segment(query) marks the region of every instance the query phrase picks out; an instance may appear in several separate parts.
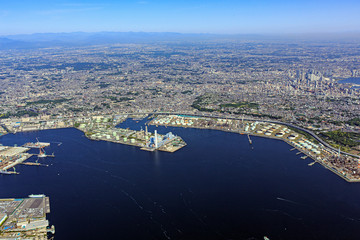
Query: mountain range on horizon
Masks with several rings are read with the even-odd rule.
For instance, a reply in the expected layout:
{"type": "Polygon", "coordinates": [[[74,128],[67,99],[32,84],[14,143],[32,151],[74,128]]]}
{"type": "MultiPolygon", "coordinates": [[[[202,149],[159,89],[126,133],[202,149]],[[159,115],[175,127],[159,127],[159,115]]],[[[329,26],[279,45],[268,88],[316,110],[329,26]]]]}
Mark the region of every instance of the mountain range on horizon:
{"type": "Polygon", "coordinates": [[[72,32],[68,33],[44,33],[24,34],[0,36],[0,49],[21,49],[68,46],[79,46],[124,43],[143,43],[166,42],[186,42],[201,41],[224,40],[289,40],[293,41],[296,40],[349,41],[360,40],[360,32],[337,33],[289,34],[284,35],[254,34],[220,34],[198,33],[155,32],[96,32],[92,33],[88,32],[72,32]]]}

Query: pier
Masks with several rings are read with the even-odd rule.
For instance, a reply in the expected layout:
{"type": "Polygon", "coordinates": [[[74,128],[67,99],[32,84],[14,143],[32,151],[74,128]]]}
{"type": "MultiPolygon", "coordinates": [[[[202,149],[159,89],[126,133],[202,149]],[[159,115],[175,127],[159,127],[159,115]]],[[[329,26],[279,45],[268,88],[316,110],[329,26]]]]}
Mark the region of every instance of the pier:
{"type": "Polygon", "coordinates": [[[252,139],[251,141],[250,137],[248,133],[247,135],[249,142],[249,144],[252,144],[252,139]]]}
{"type": "Polygon", "coordinates": [[[38,149],[50,146],[50,143],[42,142],[37,142],[35,143],[31,142],[27,142],[29,143],[25,143],[23,146],[23,147],[30,148],[36,148],[38,149]]]}
{"type": "Polygon", "coordinates": [[[22,162],[24,163],[20,163],[24,165],[37,166],[42,166],[46,167],[50,166],[46,164],[42,164],[37,162],[22,162]]]}
{"type": "Polygon", "coordinates": [[[42,148],[51,144],[49,143],[41,143],[37,142],[36,144],[32,143],[28,143],[24,145],[29,147],[16,147],[4,146],[0,146],[0,174],[20,174],[15,170],[15,166],[19,164],[33,166],[48,166],[48,165],[35,162],[24,162],[28,159],[33,156],[37,156],[39,158],[51,157],[55,157],[55,154],[46,155],[42,148]],[[30,150],[30,147],[39,149],[39,154],[32,154],[26,152],[30,150]],[[8,171],[13,167],[14,171],[8,171]]]}

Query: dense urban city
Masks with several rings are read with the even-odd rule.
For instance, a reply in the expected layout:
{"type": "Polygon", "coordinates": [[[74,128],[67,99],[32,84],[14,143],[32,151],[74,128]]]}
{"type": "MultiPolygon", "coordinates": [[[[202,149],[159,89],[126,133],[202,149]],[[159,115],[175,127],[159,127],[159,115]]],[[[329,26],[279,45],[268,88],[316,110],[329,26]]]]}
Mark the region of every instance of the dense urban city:
{"type": "Polygon", "coordinates": [[[114,0],[1,1],[0,19],[0,240],[110,239],[203,240],[235,239],[240,240],[340,240],[359,240],[360,230],[360,1],[301,0],[297,1],[263,0],[252,1],[220,0],[155,0],[118,1],[114,0]]]}
{"type": "MultiPolygon", "coordinates": [[[[83,131],[89,139],[107,141],[140,147],[142,150],[175,152],[186,145],[181,136],[175,136],[170,132],[165,135],[148,132],[147,127],[139,131],[115,127],[128,118],[142,119],[149,117],[148,125],[156,125],[210,129],[246,134],[250,144],[252,135],[283,140],[293,147],[291,151],[297,149],[303,160],[309,157],[314,160],[309,166],[317,162],[347,181],[360,182],[360,165],[359,161],[360,145],[360,90],[358,82],[346,81],[360,78],[360,49],[358,43],[346,42],[299,42],[247,40],[213,40],[202,42],[170,42],[98,45],[87,46],[16,49],[0,51],[0,100],[4,103],[0,107],[0,136],[9,133],[73,127],[83,131]]],[[[19,146],[0,146],[0,174],[19,174],[15,169],[16,164],[45,165],[37,162],[24,162],[32,156],[55,157],[42,150],[51,143],[36,142],[19,146]],[[28,154],[29,148],[39,148],[39,154],[28,154]]],[[[8,214],[3,213],[3,230],[6,236],[33,234],[39,237],[55,230],[48,227],[48,221],[42,216],[39,227],[27,224],[29,231],[21,229],[23,218],[14,220],[17,224],[6,222],[8,214]]]]}
{"type": "Polygon", "coordinates": [[[60,118],[118,113],[165,112],[182,112],[191,113],[208,112],[221,115],[249,116],[259,119],[273,119],[294,124],[317,131],[344,150],[356,153],[360,150],[358,144],[358,135],[360,110],[359,105],[360,90],[356,84],[337,82],[341,80],[360,76],[359,62],[360,52],[357,42],[309,42],[301,41],[289,43],[283,41],[237,40],[216,40],[208,42],[127,44],[120,44],[93,46],[5,50],[0,52],[0,100],[7,103],[0,106],[1,120],[20,119],[25,123],[28,116],[39,119],[60,118]],[[348,140],[343,139],[342,134],[347,134],[348,140]]]}

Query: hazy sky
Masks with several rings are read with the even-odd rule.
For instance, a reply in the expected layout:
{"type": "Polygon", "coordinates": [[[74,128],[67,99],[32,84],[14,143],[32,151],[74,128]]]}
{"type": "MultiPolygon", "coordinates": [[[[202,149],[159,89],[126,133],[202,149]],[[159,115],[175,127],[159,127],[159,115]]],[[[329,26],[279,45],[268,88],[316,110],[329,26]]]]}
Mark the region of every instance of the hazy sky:
{"type": "Polygon", "coordinates": [[[136,1],[126,0],[84,0],[72,1],[50,0],[0,0],[0,35],[24,33],[55,32],[67,32],[82,31],[86,32],[107,31],[125,31],[166,32],[197,33],[297,33],[326,32],[360,31],[360,0],[354,0],[239,0],[140,0],[136,1]]]}

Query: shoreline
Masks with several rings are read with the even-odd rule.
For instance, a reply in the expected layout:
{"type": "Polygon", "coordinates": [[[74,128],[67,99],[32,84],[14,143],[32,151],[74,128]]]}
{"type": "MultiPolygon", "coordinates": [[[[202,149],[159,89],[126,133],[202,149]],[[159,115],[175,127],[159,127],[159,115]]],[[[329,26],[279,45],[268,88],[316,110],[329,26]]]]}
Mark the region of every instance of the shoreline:
{"type": "MultiPolygon", "coordinates": [[[[282,137],[277,137],[269,135],[262,134],[258,134],[253,132],[236,130],[232,130],[228,128],[218,127],[187,126],[170,124],[156,124],[152,122],[157,119],[156,115],[154,118],[147,123],[148,125],[176,127],[200,129],[214,130],[233,133],[237,133],[243,135],[247,135],[266,138],[283,141],[295,148],[302,153],[313,160],[315,162],[320,164],[327,169],[331,171],[343,179],[348,182],[360,182],[360,178],[349,178],[347,174],[343,174],[333,166],[327,164],[323,161],[319,159],[315,156],[311,154],[307,151],[298,147],[286,138],[282,137]]],[[[136,142],[132,143],[130,139],[127,141],[123,141],[104,138],[93,137],[86,134],[86,131],[74,126],[63,126],[58,128],[34,129],[27,131],[16,131],[12,134],[19,132],[25,132],[46,130],[59,129],[64,129],[73,128],[78,130],[84,133],[85,137],[91,140],[96,141],[104,141],[121,144],[138,147],[142,150],[149,150],[144,148],[143,144],[136,142]]],[[[176,139],[183,142],[183,144],[172,149],[169,149],[165,146],[159,147],[157,150],[169,152],[174,152],[178,150],[187,145],[182,139],[181,137],[177,136],[176,139]]],[[[224,118],[213,116],[204,116],[200,117],[195,115],[188,114],[185,116],[197,119],[204,119],[208,118],[220,120],[218,119],[224,119],[224,118]]],[[[167,114],[161,113],[158,116],[182,116],[178,114],[167,114]]],[[[259,122],[270,123],[259,120],[245,120],[252,122],[259,122]]],[[[274,123],[283,127],[288,127],[286,124],[278,123],[274,123]]],[[[126,118],[137,114],[128,114],[126,118]]],[[[321,145],[325,148],[328,148],[328,146],[321,145]]],[[[166,145],[170,143],[174,141],[169,141],[166,145]]],[[[6,134],[0,135],[0,137],[6,135],[6,134]]],[[[330,152],[333,152],[333,149],[330,149],[330,152]]],[[[145,115],[142,112],[141,115],[145,115]]]]}
{"type": "MultiPolygon", "coordinates": [[[[262,134],[261,135],[256,133],[227,129],[215,128],[208,127],[194,126],[180,126],[169,124],[156,124],[151,122],[157,118],[155,118],[149,122],[148,125],[162,126],[169,127],[174,127],[187,128],[200,129],[215,130],[225,132],[236,133],[242,135],[247,135],[265,138],[282,141],[293,147],[303,154],[310,158],[315,162],[320,164],[322,166],[334,173],[338,176],[342,178],[344,180],[350,183],[356,182],[360,182],[360,178],[356,179],[357,178],[349,178],[347,175],[343,174],[331,166],[318,159],[303,149],[299,148],[294,144],[290,141],[284,138],[280,137],[270,136],[262,134]]],[[[217,119],[221,119],[223,118],[217,117],[211,117],[217,119]]],[[[286,125],[278,124],[285,127],[286,127],[286,125]]],[[[193,117],[190,114],[189,117],[193,117]]],[[[261,122],[260,119],[259,122],[261,122]]]]}

